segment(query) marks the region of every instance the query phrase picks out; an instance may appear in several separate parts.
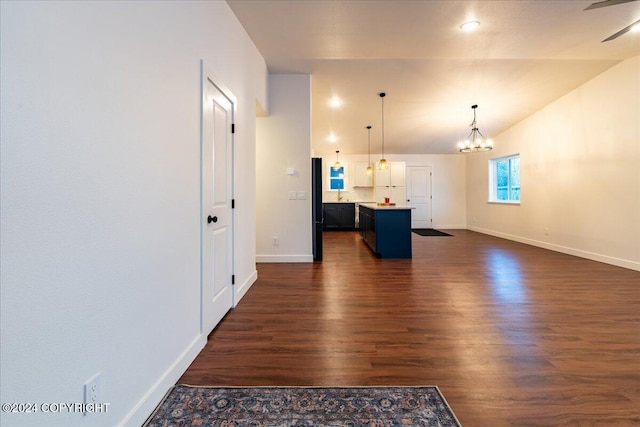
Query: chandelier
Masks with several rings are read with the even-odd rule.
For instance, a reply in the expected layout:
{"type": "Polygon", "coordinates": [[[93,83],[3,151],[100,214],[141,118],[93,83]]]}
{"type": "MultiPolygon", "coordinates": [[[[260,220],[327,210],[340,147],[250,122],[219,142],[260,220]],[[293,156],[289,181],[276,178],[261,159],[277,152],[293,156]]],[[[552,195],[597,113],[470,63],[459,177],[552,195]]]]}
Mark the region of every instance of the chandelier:
{"type": "Polygon", "coordinates": [[[469,135],[466,140],[458,143],[458,147],[459,151],[464,153],[473,152],[477,152],[488,151],[493,148],[493,143],[490,139],[486,139],[479,130],[477,126],[476,117],[476,110],[479,105],[471,105],[474,114],[473,118],[473,122],[469,125],[472,129],[469,135]]]}

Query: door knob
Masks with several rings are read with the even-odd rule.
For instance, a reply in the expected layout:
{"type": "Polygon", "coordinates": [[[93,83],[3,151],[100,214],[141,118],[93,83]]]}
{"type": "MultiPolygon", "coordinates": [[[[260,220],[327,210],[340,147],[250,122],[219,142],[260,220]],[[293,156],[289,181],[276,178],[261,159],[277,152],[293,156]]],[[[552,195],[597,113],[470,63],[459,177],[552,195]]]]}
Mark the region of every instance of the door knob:
{"type": "Polygon", "coordinates": [[[216,223],[218,219],[217,216],[208,216],[207,221],[208,225],[209,224],[212,222],[216,223]]]}

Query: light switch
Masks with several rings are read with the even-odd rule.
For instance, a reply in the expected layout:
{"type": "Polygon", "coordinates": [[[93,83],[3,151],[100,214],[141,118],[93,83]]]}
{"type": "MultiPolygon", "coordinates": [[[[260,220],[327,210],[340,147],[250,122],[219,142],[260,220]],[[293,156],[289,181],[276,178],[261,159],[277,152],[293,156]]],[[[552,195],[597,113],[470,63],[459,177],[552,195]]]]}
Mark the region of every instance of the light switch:
{"type": "Polygon", "coordinates": [[[296,200],[297,198],[297,192],[295,191],[289,191],[288,195],[288,199],[291,200],[296,200]]]}
{"type": "Polygon", "coordinates": [[[302,200],[306,200],[307,198],[307,192],[305,191],[298,191],[297,194],[297,199],[302,200]]]}

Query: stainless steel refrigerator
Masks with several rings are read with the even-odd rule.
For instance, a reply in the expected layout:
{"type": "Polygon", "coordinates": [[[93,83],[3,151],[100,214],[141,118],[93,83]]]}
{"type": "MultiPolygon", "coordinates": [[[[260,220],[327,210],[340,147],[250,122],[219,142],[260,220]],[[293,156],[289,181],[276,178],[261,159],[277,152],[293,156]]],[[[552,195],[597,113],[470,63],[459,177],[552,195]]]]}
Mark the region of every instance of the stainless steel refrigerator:
{"type": "Polygon", "coordinates": [[[312,209],[312,234],[313,256],[314,261],[321,261],[323,257],[323,212],[322,195],[323,191],[322,187],[322,158],[312,158],[312,185],[311,189],[312,209]]]}

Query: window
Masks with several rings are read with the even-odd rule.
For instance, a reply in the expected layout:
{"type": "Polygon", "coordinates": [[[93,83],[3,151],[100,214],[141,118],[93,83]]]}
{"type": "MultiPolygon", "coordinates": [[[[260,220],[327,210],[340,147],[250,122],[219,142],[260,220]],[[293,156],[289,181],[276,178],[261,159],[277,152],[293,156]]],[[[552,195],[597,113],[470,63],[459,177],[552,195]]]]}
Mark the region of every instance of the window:
{"type": "Polygon", "coordinates": [[[520,161],[519,154],[489,160],[489,202],[500,202],[511,203],[520,201],[520,161]]]}
{"type": "Polygon", "coordinates": [[[335,169],[331,164],[330,168],[329,179],[329,186],[330,190],[343,190],[345,187],[345,183],[344,166],[340,167],[341,168],[335,169]]]}

